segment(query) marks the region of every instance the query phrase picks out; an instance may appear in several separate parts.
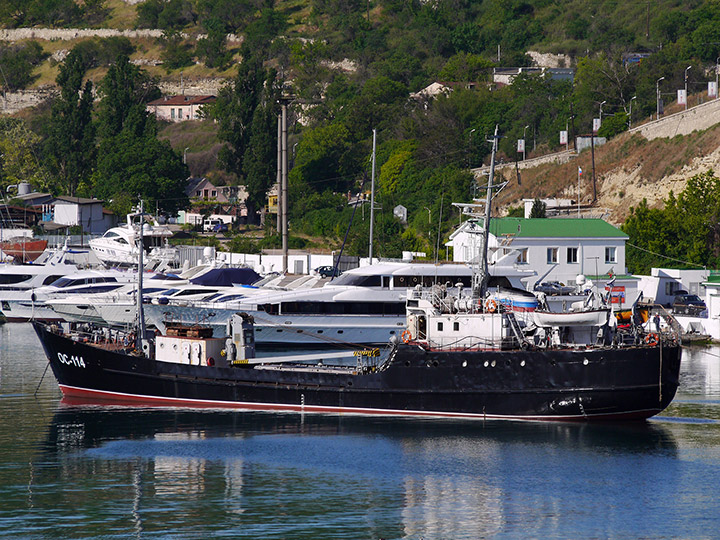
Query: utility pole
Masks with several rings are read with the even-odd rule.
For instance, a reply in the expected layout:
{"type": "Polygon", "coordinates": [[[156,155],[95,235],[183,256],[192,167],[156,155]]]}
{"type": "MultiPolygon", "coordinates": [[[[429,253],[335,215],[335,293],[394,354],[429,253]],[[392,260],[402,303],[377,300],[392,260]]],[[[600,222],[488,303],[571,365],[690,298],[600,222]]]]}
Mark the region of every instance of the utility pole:
{"type": "Polygon", "coordinates": [[[278,235],[282,235],[282,227],[281,223],[282,217],[282,203],[281,199],[282,181],[282,167],[281,163],[282,159],[282,116],[278,114],[277,135],[277,169],[276,180],[277,188],[276,221],[276,228],[278,235]]]}
{"type": "Polygon", "coordinates": [[[292,101],[293,96],[282,96],[280,100],[281,106],[281,186],[282,216],[281,225],[283,265],[283,273],[287,273],[288,269],[288,159],[287,136],[287,109],[288,103],[292,101]]]}
{"type": "Polygon", "coordinates": [[[376,129],[373,129],[373,142],[372,159],[371,182],[370,220],[369,249],[369,264],[373,265],[373,241],[374,223],[375,189],[375,176],[376,154],[376,129]]]}

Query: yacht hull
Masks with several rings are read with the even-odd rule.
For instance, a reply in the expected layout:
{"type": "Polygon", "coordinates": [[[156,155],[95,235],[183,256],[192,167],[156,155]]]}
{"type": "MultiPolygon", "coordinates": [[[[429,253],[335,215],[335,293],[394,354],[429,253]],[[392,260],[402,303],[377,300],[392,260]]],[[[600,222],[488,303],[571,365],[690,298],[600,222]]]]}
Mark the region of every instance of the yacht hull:
{"type": "Polygon", "coordinates": [[[310,412],[497,419],[581,421],[646,419],[662,411],[673,400],[678,384],[681,350],[678,344],[667,343],[660,347],[635,346],[616,349],[480,351],[431,351],[412,344],[397,344],[376,370],[353,367],[303,366],[208,367],[162,362],[116,350],[109,350],[53,333],[47,325],[33,323],[63,393],[69,397],[81,397],[127,404],[140,403],[160,406],[209,407],[310,412]]]}

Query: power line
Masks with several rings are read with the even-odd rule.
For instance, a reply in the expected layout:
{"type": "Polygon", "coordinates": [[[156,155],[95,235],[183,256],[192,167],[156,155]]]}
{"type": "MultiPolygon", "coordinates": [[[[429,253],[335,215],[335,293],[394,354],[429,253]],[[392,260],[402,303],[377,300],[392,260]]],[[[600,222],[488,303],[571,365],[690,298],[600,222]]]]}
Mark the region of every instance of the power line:
{"type": "Polygon", "coordinates": [[[630,243],[626,244],[630,246],[641,251],[670,260],[676,262],[691,266],[700,267],[698,268],[706,269],[706,267],[698,264],[687,261],[685,261],[664,255],[641,247],[630,243]]]}

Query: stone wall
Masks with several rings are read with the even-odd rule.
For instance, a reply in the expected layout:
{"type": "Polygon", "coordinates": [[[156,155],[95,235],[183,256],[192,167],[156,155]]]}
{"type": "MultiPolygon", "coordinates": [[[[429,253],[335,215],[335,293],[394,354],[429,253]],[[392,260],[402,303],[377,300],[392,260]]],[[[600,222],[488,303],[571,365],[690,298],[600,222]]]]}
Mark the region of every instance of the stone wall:
{"type": "Polygon", "coordinates": [[[720,123],[720,99],[715,99],[680,112],[672,114],[631,129],[629,133],[638,133],[649,140],[657,138],[671,138],[677,135],[686,135],[695,131],[707,129],[720,123]]]}
{"type": "MultiPolygon", "coordinates": [[[[0,41],[15,41],[35,39],[36,40],[73,40],[83,38],[99,37],[102,38],[122,36],[132,39],[143,38],[158,38],[163,35],[163,31],[158,29],[121,30],[111,29],[58,29],[36,28],[19,28],[17,29],[0,29],[0,41]]],[[[227,34],[226,39],[230,42],[237,42],[242,41],[242,37],[234,34],[227,34]]],[[[181,34],[185,38],[203,39],[207,34],[199,34],[195,35],[181,34]]]]}

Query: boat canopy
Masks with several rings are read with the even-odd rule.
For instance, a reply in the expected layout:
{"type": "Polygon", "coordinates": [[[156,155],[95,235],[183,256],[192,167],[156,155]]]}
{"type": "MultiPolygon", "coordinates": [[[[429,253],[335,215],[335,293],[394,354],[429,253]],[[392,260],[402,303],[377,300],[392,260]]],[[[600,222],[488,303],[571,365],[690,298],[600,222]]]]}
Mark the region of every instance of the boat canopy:
{"type": "Polygon", "coordinates": [[[251,268],[215,268],[197,277],[190,280],[194,285],[218,286],[249,285],[259,280],[261,276],[251,268]]]}

